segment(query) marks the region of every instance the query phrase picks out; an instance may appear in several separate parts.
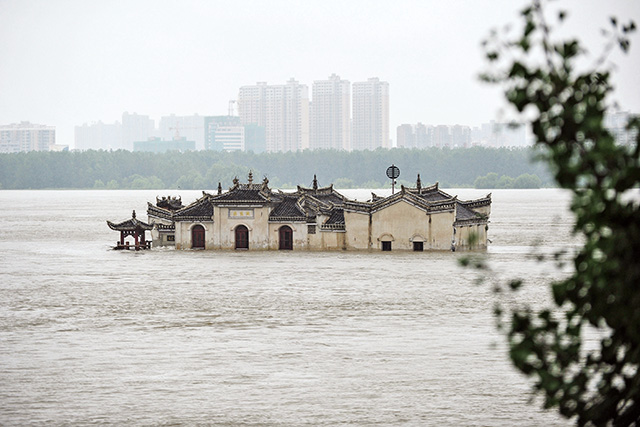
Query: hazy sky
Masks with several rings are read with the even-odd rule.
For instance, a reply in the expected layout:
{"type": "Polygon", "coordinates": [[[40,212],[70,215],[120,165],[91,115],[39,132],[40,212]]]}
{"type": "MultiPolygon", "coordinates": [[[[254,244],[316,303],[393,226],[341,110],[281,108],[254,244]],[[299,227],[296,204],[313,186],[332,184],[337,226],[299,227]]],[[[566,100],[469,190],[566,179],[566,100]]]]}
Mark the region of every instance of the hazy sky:
{"type": "MultiPolygon", "coordinates": [[[[463,124],[475,126],[495,118],[502,102],[499,90],[479,82],[476,75],[484,68],[480,42],[492,27],[517,22],[517,14],[525,2],[513,0],[326,1],[183,1],[0,0],[0,124],[27,121],[57,126],[57,143],[73,145],[74,126],[101,120],[110,124],[119,119],[124,111],[147,114],[156,119],[171,114],[226,115],[229,99],[237,99],[238,87],[262,81],[280,85],[292,77],[309,86],[310,97],[313,80],[325,79],[333,72],[354,83],[374,76],[390,83],[391,138],[395,140],[396,126],[402,123],[463,124]]],[[[569,30],[579,34],[583,40],[601,47],[600,28],[607,27],[610,14],[640,23],[640,0],[599,1],[574,0],[553,3],[569,9],[569,30]]],[[[616,98],[624,109],[640,113],[640,38],[634,35],[630,56],[615,55],[612,59],[619,65],[616,98]]]]}

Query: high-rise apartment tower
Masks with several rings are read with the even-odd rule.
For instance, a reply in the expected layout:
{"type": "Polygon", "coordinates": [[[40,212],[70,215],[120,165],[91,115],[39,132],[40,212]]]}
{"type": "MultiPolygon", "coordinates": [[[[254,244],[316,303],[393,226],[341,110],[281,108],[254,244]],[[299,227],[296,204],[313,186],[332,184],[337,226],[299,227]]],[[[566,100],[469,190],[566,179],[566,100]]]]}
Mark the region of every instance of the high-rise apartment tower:
{"type": "Polygon", "coordinates": [[[351,107],[350,82],[346,80],[341,80],[339,76],[333,74],[326,80],[318,80],[313,82],[310,130],[310,149],[327,149],[350,150],[350,121],[351,107]]]}
{"type": "Polygon", "coordinates": [[[55,134],[55,127],[51,126],[37,124],[33,124],[27,121],[6,125],[0,125],[0,153],[9,153],[33,151],[49,151],[50,147],[56,143],[55,134]]]}
{"type": "Polygon", "coordinates": [[[378,78],[370,78],[365,82],[353,82],[353,115],[352,138],[351,148],[354,150],[372,150],[379,147],[390,148],[389,135],[389,83],[380,81],[378,78]]]}
{"type": "Polygon", "coordinates": [[[295,79],[291,79],[284,85],[268,85],[264,83],[258,83],[253,86],[244,86],[240,88],[238,99],[238,111],[242,125],[254,124],[265,127],[266,145],[266,150],[271,152],[284,151],[296,151],[309,148],[309,109],[308,86],[300,84],[295,79]]]}

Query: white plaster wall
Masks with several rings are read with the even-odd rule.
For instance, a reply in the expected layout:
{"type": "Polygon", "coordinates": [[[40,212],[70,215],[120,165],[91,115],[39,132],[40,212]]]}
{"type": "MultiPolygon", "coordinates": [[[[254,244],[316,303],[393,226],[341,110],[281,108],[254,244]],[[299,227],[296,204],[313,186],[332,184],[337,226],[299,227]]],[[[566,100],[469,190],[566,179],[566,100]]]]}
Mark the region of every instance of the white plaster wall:
{"type": "Polygon", "coordinates": [[[176,222],[175,233],[175,241],[176,249],[192,249],[192,228],[197,225],[203,226],[205,230],[205,249],[213,249],[214,245],[215,221],[205,221],[201,222],[176,222]]]}
{"type": "Polygon", "coordinates": [[[484,224],[477,224],[479,225],[465,226],[457,227],[456,238],[456,247],[462,249],[481,249],[487,247],[487,236],[485,228],[487,226],[484,224]],[[472,246],[470,246],[470,238],[473,233],[476,237],[476,243],[472,246]]]}
{"type": "Polygon", "coordinates": [[[345,221],[345,226],[346,232],[344,237],[345,243],[347,249],[364,250],[369,250],[369,214],[356,212],[348,212],[344,211],[345,221]]]}
{"type": "MultiPolygon", "coordinates": [[[[316,225],[316,234],[308,234],[307,223],[268,223],[270,209],[267,207],[254,207],[254,218],[229,218],[229,208],[214,207],[214,221],[198,222],[176,222],[175,243],[177,249],[190,249],[192,245],[191,238],[191,228],[198,223],[205,228],[205,249],[235,249],[235,228],[241,224],[249,229],[249,250],[279,250],[279,228],[283,225],[288,225],[293,229],[294,250],[381,250],[381,240],[393,238],[392,250],[413,250],[413,241],[425,241],[424,249],[450,250],[453,236],[453,224],[455,216],[453,211],[447,212],[427,213],[403,200],[372,214],[371,237],[372,244],[369,248],[369,214],[345,212],[346,232],[328,231],[321,231],[319,221],[316,225]]],[[[477,233],[479,240],[475,247],[486,248],[487,236],[484,224],[470,227],[460,227],[456,235],[456,245],[462,249],[468,247],[470,232],[477,233]]]]}
{"type": "Polygon", "coordinates": [[[283,226],[289,226],[293,232],[293,250],[306,250],[309,248],[307,238],[307,227],[306,222],[291,222],[287,223],[269,223],[269,233],[270,239],[268,249],[275,250],[279,250],[279,229],[283,226]]]}
{"type": "Polygon", "coordinates": [[[264,249],[269,249],[270,232],[268,220],[269,214],[269,207],[264,207],[242,208],[245,209],[253,209],[254,213],[254,218],[229,218],[229,208],[225,207],[214,207],[214,216],[217,220],[216,231],[217,235],[213,246],[218,249],[235,249],[235,230],[237,226],[241,224],[246,226],[249,231],[249,250],[264,249]]]}
{"type": "Polygon", "coordinates": [[[455,218],[455,211],[449,212],[440,212],[431,214],[430,237],[429,248],[437,250],[450,250],[453,237],[453,225],[455,218]]]}
{"type": "Polygon", "coordinates": [[[416,235],[424,236],[428,234],[428,217],[425,211],[414,206],[402,200],[381,210],[373,213],[372,240],[374,249],[381,250],[381,240],[391,240],[391,236],[393,237],[392,250],[413,250],[412,238],[416,235]]]}

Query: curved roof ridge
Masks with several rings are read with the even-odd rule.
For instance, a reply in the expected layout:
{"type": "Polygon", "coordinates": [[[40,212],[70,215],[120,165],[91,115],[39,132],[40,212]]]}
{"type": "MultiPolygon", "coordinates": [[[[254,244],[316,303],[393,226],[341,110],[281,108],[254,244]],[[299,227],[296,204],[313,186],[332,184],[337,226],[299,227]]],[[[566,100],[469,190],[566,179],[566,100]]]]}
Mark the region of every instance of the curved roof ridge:
{"type": "Polygon", "coordinates": [[[492,195],[492,193],[488,193],[486,196],[474,199],[465,200],[460,202],[465,204],[482,203],[487,202],[491,203],[492,195]]]}
{"type": "Polygon", "coordinates": [[[137,229],[140,230],[152,230],[153,226],[137,219],[136,216],[135,209],[132,214],[132,218],[123,221],[118,223],[115,223],[108,220],[106,221],[108,226],[113,230],[120,231],[132,231],[137,229]]]}

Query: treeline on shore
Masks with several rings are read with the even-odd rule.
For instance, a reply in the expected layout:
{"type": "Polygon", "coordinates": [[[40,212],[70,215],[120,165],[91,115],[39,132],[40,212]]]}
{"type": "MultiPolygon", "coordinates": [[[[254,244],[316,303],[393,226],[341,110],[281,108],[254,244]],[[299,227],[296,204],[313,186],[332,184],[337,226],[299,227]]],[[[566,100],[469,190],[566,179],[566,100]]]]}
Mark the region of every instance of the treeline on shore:
{"type": "Polygon", "coordinates": [[[264,176],[268,177],[270,188],[291,188],[298,184],[310,186],[315,173],[321,186],[333,183],[336,188],[384,188],[391,185],[385,174],[387,167],[394,163],[402,171],[397,183],[414,186],[418,172],[424,186],[439,181],[442,187],[515,188],[515,182],[522,184],[524,174],[534,176],[532,187],[549,186],[552,181],[544,163],[534,161],[531,149],[525,148],[514,149],[474,147],[467,149],[383,149],[351,152],[324,150],[280,153],[223,152],[208,151],[153,153],[124,151],[38,152],[0,154],[0,189],[9,189],[215,189],[220,181],[223,188],[230,187],[235,176],[245,183],[248,172],[253,170],[254,182],[261,182],[264,176]]]}

